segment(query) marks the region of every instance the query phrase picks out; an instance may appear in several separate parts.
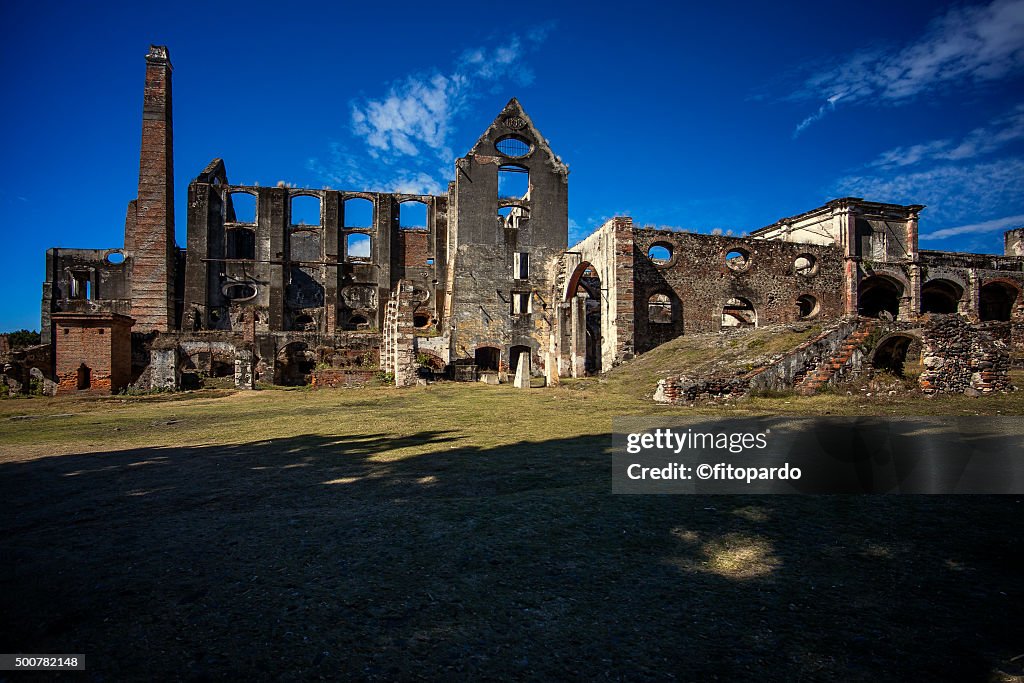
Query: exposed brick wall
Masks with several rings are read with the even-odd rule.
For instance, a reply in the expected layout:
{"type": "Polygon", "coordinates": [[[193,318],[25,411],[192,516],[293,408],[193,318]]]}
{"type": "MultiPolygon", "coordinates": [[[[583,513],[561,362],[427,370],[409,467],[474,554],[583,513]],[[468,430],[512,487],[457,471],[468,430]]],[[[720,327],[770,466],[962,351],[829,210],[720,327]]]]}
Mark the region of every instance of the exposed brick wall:
{"type": "Polygon", "coordinates": [[[365,386],[375,381],[377,372],[373,370],[346,370],[327,369],[314,371],[311,384],[314,388],[329,388],[365,386]]]}
{"type": "Polygon", "coordinates": [[[427,266],[427,259],[432,257],[429,242],[429,232],[417,230],[400,230],[398,234],[397,247],[397,261],[402,270],[427,266]]]}
{"type": "Polygon", "coordinates": [[[117,391],[127,386],[131,378],[131,319],[113,314],[59,314],[54,316],[56,361],[55,373],[60,393],[79,391],[79,372],[83,365],[88,369],[88,389],[94,391],[117,391]]]}
{"type": "Polygon", "coordinates": [[[135,205],[135,219],[126,221],[125,249],[131,260],[130,294],[131,298],[131,314],[137,323],[137,332],[168,331],[174,327],[174,301],[175,265],[171,87],[171,67],[166,48],[153,46],[146,58],[147,63],[143,109],[143,125],[139,175],[138,195],[135,205]]]}

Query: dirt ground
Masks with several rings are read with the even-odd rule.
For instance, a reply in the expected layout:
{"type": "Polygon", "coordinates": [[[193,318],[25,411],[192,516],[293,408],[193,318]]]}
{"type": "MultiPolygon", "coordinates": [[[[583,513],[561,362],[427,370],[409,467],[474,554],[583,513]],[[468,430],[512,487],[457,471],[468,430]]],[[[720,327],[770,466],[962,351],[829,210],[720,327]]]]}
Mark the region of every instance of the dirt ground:
{"type": "MultiPolygon", "coordinates": [[[[517,391],[504,387],[439,385],[403,390],[212,392],[131,399],[3,401],[0,409],[0,653],[85,653],[88,681],[216,679],[523,680],[1024,681],[1024,503],[1021,496],[615,496],[610,493],[610,416],[618,414],[666,414],[674,410],[597,391],[585,383],[575,388],[517,391]]],[[[714,413],[855,411],[863,396],[768,399],[713,409],[714,413]]],[[[883,398],[869,411],[1020,412],[1017,397],[987,403],[883,398]]]]}

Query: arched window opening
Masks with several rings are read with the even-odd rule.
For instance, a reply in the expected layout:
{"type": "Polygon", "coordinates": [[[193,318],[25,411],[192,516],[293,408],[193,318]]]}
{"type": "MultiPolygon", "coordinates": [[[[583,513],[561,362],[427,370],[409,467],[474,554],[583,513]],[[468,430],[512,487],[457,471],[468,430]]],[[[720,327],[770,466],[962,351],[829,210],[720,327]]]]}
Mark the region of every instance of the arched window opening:
{"type": "Polygon", "coordinates": [[[753,305],[749,300],[739,297],[728,299],[723,306],[722,315],[722,328],[731,328],[756,327],[757,323],[757,316],[753,305]]]}
{"type": "Polygon", "coordinates": [[[371,241],[368,235],[360,233],[354,233],[348,235],[346,239],[346,258],[351,261],[366,260],[370,260],[370,253],[371,241]]]}
{"type": "Polygon", "coordinates": [[[233,301],[239,302],[254,299],[258,292],[257,287],[249,283],[233,283],[225,285],[222,289],[222,292],[225,297],[233,301]]]}
{"type": "Polygon", "coordinates": [[[817,274],[818,270],[818,265],[817,260],[813,255],[807,254],[802,254],[795,259],[793,265],[795,274],[805,277],[811,277],[817,274]]]}
{"type": "Polygon", "coordinates": [[[257,197],[251,193],[245,192],[235,192],[229,194],[225,204],[226,210],[225,222],[230,222],[252,224],[256,224],[257,197]]]}
{"type": "Polygon", "coordinates": [[[529,154],[531,150],[531,145],[529,141],[522,137],[517,135],[508,135],[498,140],[495,144],[497,151],[504,156],[512,158],[520,158],[529,154]]]}
{"type": "Polygon", "coordinates": [[[399,206],[399,224],[401,229],[416,229],[423,230],[427,229],[427,220],[428,216],[427,207],[425,203],[417,201],[402,202],[399,206]]]}
{"type": "Polygon", "coordinates": [[[373,227],[374,221],[374,211],[373,202],[367,199],[361,198],[352,198],[345,201],[343,207],[343,226],[347,228],[369,228],[373,227]]]}
{"type": "Polygon", "coordinates": [[[648,301],[648,321],[652,324],[669,324],[673,322],[673,308],[671,298],[667,295],[662,293],[658,293],[651,296],[648,301]]]}
{"type": "Polygon", "coordinates": [[[962,287],[948,280],[937,279],[925,283],[921,289],[921,313],[951,314],[958,312],[958,305],[963,293],[962,287]]]}
{"type": "Polygon", "coordinates": [[[369,321],[365,316],[359,315],[353,315],[349,317],[346,329],[355,330],[369,328],[369,321]]]}
{"type": "Polygon", "coordinates": [[[861,281],[858,311],[860,315],[871,318],[883,318],[894,319],[898,316],[900,299],[902,295],[902,287],[897,285],[894,281],[878,276],[871,276],[861,281]]]}
{"type": "Polygon", "coordinates": [[[981,287],[979,301],[979,314],[982,321],[1007,321],[1011,319],[1013,307],[1018,295],[1018,290],[1008,283],[1002,282],[991,282],[981,287]]]}
{"type": "Polygon", "coordinates": [[[528,195],[530,187],[529,178],[529,170],[524,167],[513,165],[505,165],[498,168],[498,198],[517,198],[528,199],[528,195]]]}
{"type": "Polygon", "coordinates": [[[293,329],[297,331],[316,331],[316,322],[313,316],[306,314],[295,315],[293,329]]]}
{"type": "Polygon", "coordinates": [[[291,197],[291,225],[300,225],[317,226],[321,225],[321,203],[319,197],[304,195],[291,197]]]}

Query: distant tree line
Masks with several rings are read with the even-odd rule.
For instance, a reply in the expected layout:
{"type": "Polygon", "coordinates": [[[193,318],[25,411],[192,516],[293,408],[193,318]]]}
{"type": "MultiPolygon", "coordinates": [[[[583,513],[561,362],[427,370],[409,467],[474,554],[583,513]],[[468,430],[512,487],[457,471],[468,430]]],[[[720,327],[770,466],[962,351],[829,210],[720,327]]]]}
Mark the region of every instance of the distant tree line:
{"type": "Polygon", "coordinates": [[[11,348],[22,348],[37,345],[41,343],[40,332],[24,329],[12,332],[4,333],[8,337],[8,341],[11,348]]]}

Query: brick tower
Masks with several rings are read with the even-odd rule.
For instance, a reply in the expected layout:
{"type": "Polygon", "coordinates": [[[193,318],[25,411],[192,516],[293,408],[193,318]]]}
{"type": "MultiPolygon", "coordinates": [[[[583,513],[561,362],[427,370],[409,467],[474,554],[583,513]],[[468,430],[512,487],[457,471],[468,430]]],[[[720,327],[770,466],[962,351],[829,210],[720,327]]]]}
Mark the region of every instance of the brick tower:
{"type": "Polygon", "coordinates": [[[131,268],[130,283],[131,315],[136,321],[133,332],[167,331],[175,328],[174,297],[176,250],[174,231],[173,162],[172,149],[171,64],[166,46],[151,46],[146,58],[147,64],[143,108],[143,124],[137,199],[129,204],[125,229],[125,250],[131,268]]]}

